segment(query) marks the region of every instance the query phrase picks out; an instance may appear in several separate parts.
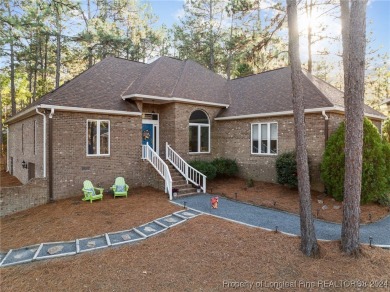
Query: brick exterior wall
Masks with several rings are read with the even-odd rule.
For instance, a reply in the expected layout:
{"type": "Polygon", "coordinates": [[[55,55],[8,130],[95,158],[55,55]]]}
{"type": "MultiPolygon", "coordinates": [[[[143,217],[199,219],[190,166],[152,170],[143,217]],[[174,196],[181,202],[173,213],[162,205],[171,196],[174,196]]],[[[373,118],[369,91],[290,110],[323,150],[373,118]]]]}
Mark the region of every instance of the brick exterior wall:
{"type": "Polygon", "coordinates": [[[157,173],[149,163],[141,160],[141,141],[142,137],[141,128],[141,117],[118,116],[78,113],[56,112],[53,118],[53,143],[54,179],[53,184],[54,198],[57,199],[81,194],[82,182],[87,179],[92,181],[95,186],[99,185],[107,190],[114,182],[116,177],[123,176],[130,187],[141,186],[152,186],[160,189],[163,188],[162,181],[157,173]],[[110,120],[110,155],[107,157],[95,157],[87,156],[86,151],[86,147],[87,119],[110,120]]]}
{"type": "MultiPolygon", "coordinates": [[[[295,150],[294,123],[293,116],[258,118],[227,121],[217,121],[217,127],[218,131],[215,133],[218,146],[215,156],[236,159],[239,166],[240,175],[245,178],[250,178],[257,180],[271,182],[276,182],[276,175],[275,162],[278,155],[251,154],[251,123],[259,123],[278,122],[278,154],[295,150]]],[[[324,128],[324,118],[319,114],[308,114],[305,118],[306,124],[307,148],[309,157],[311,181],[312,188],[316,190],[323,190],[323,186],[319,178],[319,166],[325,145],[324,128]]]]}
{"type": "MultiPolygon", "coordinates": [[[[59,199],[74,196],[82,196],[81,188],[84,180],[89,179],[97,186],[101,186],[108,190],[117,176],[123,176],[130,187],[141,186],[152,186],[164,190],[164,181],[149,163],[141,160],[142,122],[142,117],[114,116],[99,114],[73,113],[56,111],[52,119],[53,131],[53,199],[59,199]],[[106,157],[91,157],[86,154],[86,146],[87,123],[88,119],[110,120],[110,155],[106,157]]],[[[155,112],[159,114],[160,148],[160,156],[165,160],[165,143],[167,142],[187,161],[195,159],[209,160],[219,157],[237,159],[241,177],[270,182],[276,182],[276,174],[275,167],[276,155],[265,155],[251,154],[251,123],[278,122],[278,154],[289,151],[295,150],[294,125],[293,116],[272,117],[225,121],[214,121],[221,109],[216,107],[204,106],[176,103],[160,105],[144,104],[138,102],[137,106],[145,113],[155,112]],[[192,112],[199,109],[205,111],[210,119],[211,139],[211,154],[190,154],[188,150],[189,124],[189,119],[192,112]]],[[[43,172],[42,135],[42,117],[37,115],[16,123],[9,125],[9,152],[14,162],[14,174],[23,184],[28,182],[28,171],[20,166],[23,161],[35,163],[35,177],[41,177],[43,172]],[[36,125],[35,148],[34,143],[34,120],[36,125]],[[23,126],[23,144],[22,141],[22,124],[23,126]]],[[[309,158],[312,189],[323,191],[323,185],[320,179],[319,167],[325,146],[325,124],[324,117],[320,113],[306,115],[307,146],[309,158]]],[[[344,118],[342,114],[328,113],[329,119],[329,136],[344,118]]]]}
{"type": "Polygon", "coordinates": [[[0,217],[20,211],[24,210],[44,204],[48,202],[48,188],[46,179],[36,178],[31,180],[26,184],[21,186],[7,187],[1,188],[0,195],[0,217]]]}
{"type": "Polygon", "coordinates": [[[193,111],[198,110],[203,110],[208,116],[210,121],[211,137],[210,145],[211,149],[216,148],[217,142],[215,139],[214,132],[216,131],[214,118],[216,117],[220,110],[220,108],[215,107],[194,105],[178,103],[171,103],[173,104],[159,105],[144,104],[142,111],[145,113],[150,113],[153,111],[159,114],[160,147],[160,156],[165,160],[165,147],[166,141],[184,160],[192,160],[196,159],[209,160],[213,158],[213,150],[212,150],[210,154],[200,153],[189,153],[189,143],[188,139],[189,135],[189,119],[193,111]]]}
{"type": "Polygon", "coordinates": [[[34,176],[38,178],[43,177],[43,116],[36,115],[14,124],[9,125],[9,135],[8,139],[9,147],[9,159],[8,163],[11,173],[19,179],[24,184],[28,182],[28,169],[22,168],[22,162],[31,163],[35,164],[35,171],[34,176]],[[12,157],[13,163],[10,162],[12,157]]]}

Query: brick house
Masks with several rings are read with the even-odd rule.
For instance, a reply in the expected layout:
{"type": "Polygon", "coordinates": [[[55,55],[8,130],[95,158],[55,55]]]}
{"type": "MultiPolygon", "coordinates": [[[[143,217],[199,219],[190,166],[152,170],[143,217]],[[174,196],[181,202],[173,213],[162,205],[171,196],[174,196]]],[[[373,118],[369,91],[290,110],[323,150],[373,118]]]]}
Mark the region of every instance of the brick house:
{"type": "MultiPolygon", "coordinates": [[[[191,184],[199,184],[205,191],[206,185],[204,177],[187,166],[186,161],[196,159],[209,160],[219,157],[236,159],[242,177],[271,182],[276,181],[275,162],[277,155],[295,149],[290,71],[288,67],[229,81],[190,60],[183,61],[167,57],[162,57],[149,64],[109,57],[40,99],[8,120],[8,171],[25,184],[32,178],[47,178],[50,200],[79,195],[84,180],[88,179],[108,189],[117,177],[122,175],[130,186],[153,186],[164,190],[171,195],[172,187],[179,184],[181,188],[190,191],[191,184]],[[178,176],[185,176],[179,183],[178,176]]],[[[308,73],[304,73],[303,81],[307,134],[307,144],[311,170],[312,189],[323,190],[319,175],[319,165],[327,138],[344,118],[343,93],[308,73]]],[[[365,110],[366,115],[380,128],[385,116],[367,106],[365,110]]]]}

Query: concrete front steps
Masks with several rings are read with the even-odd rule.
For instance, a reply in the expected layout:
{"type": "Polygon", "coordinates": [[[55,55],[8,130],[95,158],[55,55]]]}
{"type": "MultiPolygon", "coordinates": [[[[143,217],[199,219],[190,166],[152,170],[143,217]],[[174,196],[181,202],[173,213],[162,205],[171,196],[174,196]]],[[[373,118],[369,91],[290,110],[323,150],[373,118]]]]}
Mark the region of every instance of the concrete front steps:
{"type": "Polygon", "coordinates": [[[178,195],[175,197],[183,197],[191,195],[198,193],[197,192],[196,188],[191,185],[193,184],[187,184],[185,178],[178,172],[174,166],[167,161],[168,166],[171,174],[172,180],[172,188],[176,188],[179,189],[178,195]]]}

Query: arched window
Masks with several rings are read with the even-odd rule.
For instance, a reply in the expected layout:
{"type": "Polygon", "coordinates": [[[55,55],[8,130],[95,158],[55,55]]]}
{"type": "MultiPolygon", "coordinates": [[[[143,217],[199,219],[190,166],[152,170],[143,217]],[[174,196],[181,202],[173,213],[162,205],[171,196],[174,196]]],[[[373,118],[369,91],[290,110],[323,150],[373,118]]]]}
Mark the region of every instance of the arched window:
{"type": "Polygon", "coordinates": [[[208,117],[205,112],[200,110],[195,110],[191,115],[189,121],[189,153],[206,153],[210,152],[210,128],[209,121],[208,117]]]}

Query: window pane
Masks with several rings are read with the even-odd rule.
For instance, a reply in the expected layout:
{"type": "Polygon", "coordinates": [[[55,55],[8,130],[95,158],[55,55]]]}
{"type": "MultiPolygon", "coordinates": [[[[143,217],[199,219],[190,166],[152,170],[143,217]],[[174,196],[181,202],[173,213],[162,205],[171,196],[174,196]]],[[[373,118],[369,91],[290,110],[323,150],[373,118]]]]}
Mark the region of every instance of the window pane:
{"type": "Polygon", "coordinates": [[[270,147],[270,153],[275,154],[277,154],[277,140],[271,140],[270,143],[271,144],[270,147]]]}
{"type": "Polygon", "coordinates": [[[198,152],[198,127],[196,126],[189,126],[189,152],[198,152]]]}
{"type": "Polygon", "coordinates": [[[261,124],[261,153],[268,153],[268,142],[267,135],[268,137],[267,131],[268,133],[267,129],[268,125],[266,124],[261,124]]]}
{"type": "Polygon", "coordinates": [[[109,154],[109,123],[104,121],[100,122],[100,154],[109,154]]]}
{"type": "Polygon", "coordinates": [[[88,154],[97,154],[97,141],[96,137],[97,133],[97,122],[95,121],[88,121],[88,154]]]}
{"type": "Polygon", "coordinates": [[[259,148],[258,133],[259,125],[255,124],[256,125],[252,125],[252,153],[259,153],[259,151],[258,146],[259,148]]]}
{"type": "Polygon", "coordinates": [[[209,127],[203,127],[202,125],[201,130],[201,152],[209,152],[209,127]]]}
{"type": "Polygon", "coordinates": [[[270,123],[270,136],[271,134],[270,140],[271,138],[270,145],[270,153],[275,154],[277,153],[277,142],[278,136],[277,125],[276,123],[272,123],[271,125],[270,123]]]}
{"type": "Polygon", "coordinates": [[[189,123],[196,123],[209,124],[208,118],[204,111],[199,110],[197,110],[193,112],[190,117],[189,123]]]}
{"type": "Polygon", "coordinates": [[[270,135],[271,140],[277,140],[277,125],[276,123],[272,123],[271,125],[270,123],[270,131],[271,137],[270,135]]]}

